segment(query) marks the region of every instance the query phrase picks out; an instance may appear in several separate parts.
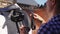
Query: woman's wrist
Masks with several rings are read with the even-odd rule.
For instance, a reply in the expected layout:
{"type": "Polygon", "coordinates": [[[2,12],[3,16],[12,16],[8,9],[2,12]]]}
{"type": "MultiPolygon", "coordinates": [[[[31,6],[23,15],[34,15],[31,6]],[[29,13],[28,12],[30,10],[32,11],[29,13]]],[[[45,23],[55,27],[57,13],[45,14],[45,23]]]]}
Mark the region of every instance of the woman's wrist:
{"type": "Polygon", "coordinates": [[[45,20],[43,19],[38,19],[40,22],[45,23],[45,20]]]}

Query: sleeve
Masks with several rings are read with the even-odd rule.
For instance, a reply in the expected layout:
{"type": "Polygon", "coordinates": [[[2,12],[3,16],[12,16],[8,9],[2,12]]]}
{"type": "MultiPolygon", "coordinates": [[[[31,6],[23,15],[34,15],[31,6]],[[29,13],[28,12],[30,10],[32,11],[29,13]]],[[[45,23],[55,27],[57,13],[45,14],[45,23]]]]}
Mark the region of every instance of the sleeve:
{"type": "Polygon", "coordinates": [[[48,25],[44,25],[40,27],[37,33],[38,34],[51,34],[51,31],[49,26],[48,25]]]}

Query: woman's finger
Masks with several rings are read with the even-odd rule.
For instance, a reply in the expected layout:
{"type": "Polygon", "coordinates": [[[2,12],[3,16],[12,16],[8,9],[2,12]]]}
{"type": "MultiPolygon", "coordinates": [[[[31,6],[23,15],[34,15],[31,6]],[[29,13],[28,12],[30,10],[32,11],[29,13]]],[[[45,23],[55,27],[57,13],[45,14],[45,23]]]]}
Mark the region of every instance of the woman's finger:
{"type": "Polygon", "coordinates": [[[39,18],[36,16],[34,16],[34,18],[39,18]]]}
{"type": "Polygon", "coordinates": [[[21,29],[25,26],[21,25],[20,29],[21,29]]]}
{"type": "Polygon", "coordinates": [[[37,15],[39,14],[34,13],[34,15],[38,16],[37,15]]]}

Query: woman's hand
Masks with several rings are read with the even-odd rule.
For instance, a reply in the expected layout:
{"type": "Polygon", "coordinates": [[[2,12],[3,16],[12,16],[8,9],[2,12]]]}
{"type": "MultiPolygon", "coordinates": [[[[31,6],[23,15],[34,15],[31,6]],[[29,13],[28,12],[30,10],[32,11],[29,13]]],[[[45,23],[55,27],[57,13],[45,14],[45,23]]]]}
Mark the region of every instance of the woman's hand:
{"type": "Polygon", "coordinates": [[[30,29],[29,27],[25,27],[23,24],[20,28],[20,34],[29,34],[27,33],[31,30],[30,29]]]}
{"type": "Polygon", "coordinates": [[[21,25],[20,30],[20,34],[25,34],[24,31],[25,33],[24,28],[24,27],[25,26],[21,25]]]}
{"type": "Polygon", "coordinates": [[[42,17],[35,13],[34,14],[34,18],[39,20],[43,22],[41,23],[45,23],[45,21],[42,17]]]}

